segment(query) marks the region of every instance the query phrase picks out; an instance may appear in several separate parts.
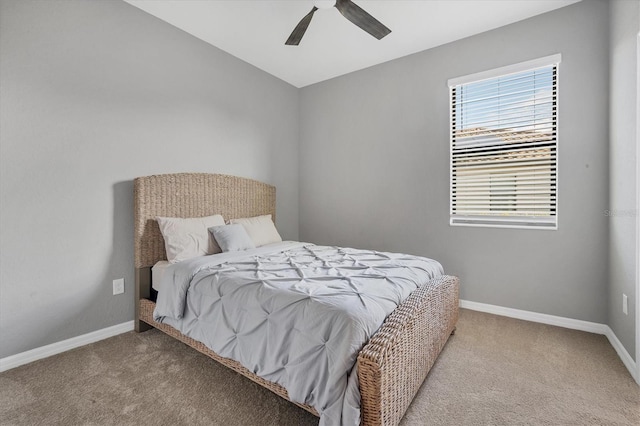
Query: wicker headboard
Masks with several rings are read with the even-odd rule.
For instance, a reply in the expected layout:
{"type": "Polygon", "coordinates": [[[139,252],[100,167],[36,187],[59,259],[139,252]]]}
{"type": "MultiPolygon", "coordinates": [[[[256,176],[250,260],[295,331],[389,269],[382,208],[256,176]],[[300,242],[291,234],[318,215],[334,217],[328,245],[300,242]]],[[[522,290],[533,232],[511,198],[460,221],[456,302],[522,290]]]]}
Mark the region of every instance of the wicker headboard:
{"type": "Polygon", "coordinates": [[[179,173],[141,177],[134,179],[134,263],[136,268],[149,267],[166,258],[164,242],[155,218],[159,216],[168,217],[199,217],[220,214],[227,220],[237,218],[271,214],[275,223],[275,187],[255,180],[227,175],[200,173],[179,173]]]}

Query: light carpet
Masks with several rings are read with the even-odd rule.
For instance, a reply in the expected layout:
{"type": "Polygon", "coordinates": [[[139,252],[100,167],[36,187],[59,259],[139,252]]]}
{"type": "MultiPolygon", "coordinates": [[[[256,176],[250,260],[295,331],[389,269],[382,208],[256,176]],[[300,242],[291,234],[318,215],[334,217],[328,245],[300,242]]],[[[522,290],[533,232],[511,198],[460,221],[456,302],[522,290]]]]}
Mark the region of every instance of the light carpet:
{"type": "MultiPolygon", "coordinates": [[[[452,336],[401,422],[402,426],[449,425],[640,425],[640,388],[633,380],[604,336],[466,310],[462,310],[457,332],[452,336]]],[[[156,330],[139,334],[130,332],[14,369],[0,374],[0,425],[317,425],[317,418],[190,348],[156,330]]]]}

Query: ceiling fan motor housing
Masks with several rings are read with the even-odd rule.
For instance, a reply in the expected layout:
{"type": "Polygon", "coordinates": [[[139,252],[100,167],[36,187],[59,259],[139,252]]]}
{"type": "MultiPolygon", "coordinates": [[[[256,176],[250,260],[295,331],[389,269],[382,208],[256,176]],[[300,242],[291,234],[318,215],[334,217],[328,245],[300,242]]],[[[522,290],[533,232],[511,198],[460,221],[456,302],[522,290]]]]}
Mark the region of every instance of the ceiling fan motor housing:
{"type": "Polygon", "coordinates": [[[336,0],[314,0],[314,5],[319,9],[329,9],[335,6],[336,2],[336,0]]]}

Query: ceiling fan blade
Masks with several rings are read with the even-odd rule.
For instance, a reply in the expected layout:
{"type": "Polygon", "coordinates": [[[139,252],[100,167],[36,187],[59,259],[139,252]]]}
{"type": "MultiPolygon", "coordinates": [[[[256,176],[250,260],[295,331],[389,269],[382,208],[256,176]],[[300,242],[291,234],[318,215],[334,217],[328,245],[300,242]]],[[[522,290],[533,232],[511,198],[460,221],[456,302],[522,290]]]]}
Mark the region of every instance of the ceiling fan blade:
{"type": "Polygon", "coordinates": [[[285,43],[285,45],[299,45],[299,44],[307,29],[316,10],[319,10],[314,6],[310,12],[304,17],[302,19],[295,28],[285,43]]]}
{"type": "Polygon", "coordinates": [[[391,33],[391,30],[388,28],[350,0],[337,0],[335,7],[339,10],[342,15],[350,21],[379,40],[391,33]]]}

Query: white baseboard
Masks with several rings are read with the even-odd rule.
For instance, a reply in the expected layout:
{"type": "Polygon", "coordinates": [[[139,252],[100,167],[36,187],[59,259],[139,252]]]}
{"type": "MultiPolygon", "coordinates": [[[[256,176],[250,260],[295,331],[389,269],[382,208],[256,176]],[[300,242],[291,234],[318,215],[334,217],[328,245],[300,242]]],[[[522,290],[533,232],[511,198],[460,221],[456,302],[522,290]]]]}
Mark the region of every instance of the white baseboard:
{"type": "Polygon", "coordinates": [[[640,385],[640,376],[635,362],[619,340],[611,328],[607,325],[607,331],[605,335],[615,350],[625,366],[629,371],[634,380],[640,385]]]}
{"type": "MultiPolygon", "coordinates": [[[[589,332],[605,335],[636,382],[640,385],[640,377],[635,362],[619,340],[613,331],[608,325],[556,316],[464,300],[460,300],[460,307],[467,309],[478,311],[529,321],[589,332]]],[[[0,372],[4,371],[41,359],[127,332],[134,330],[134,321],[130,321],[93,332],[48,345],[0,359],[0,372]]]]}
{"type": "Polygon", "coordinates": [[[606,331],[609,327],[603,324],[539,313],[475,302],[464,300],[460,300],[460,307],[472,310],[484,312],[534,322],[557,326],[572,329],[599,334],[606,335],[606,331]]]}
{"type": "Polygon", "coordinates": [[[134,330],[134,321],[129,321],[79,336],[34,349],[0,359],[0,372],[8,370],[28,363],[54,355],[120,334],[134,330]]]}
{"type": "Polygon", "coordinates": [[[640,385],[640,379],[636,365],[636,363],[621,343],[613,331],[608,325],[592,322],[527,311],[464,300],[460,300],[460,307],[463,308],[478,311],[534,322],[557,326],[572,329],[599,334],[606,336],[635,381],[640,385]]]}

